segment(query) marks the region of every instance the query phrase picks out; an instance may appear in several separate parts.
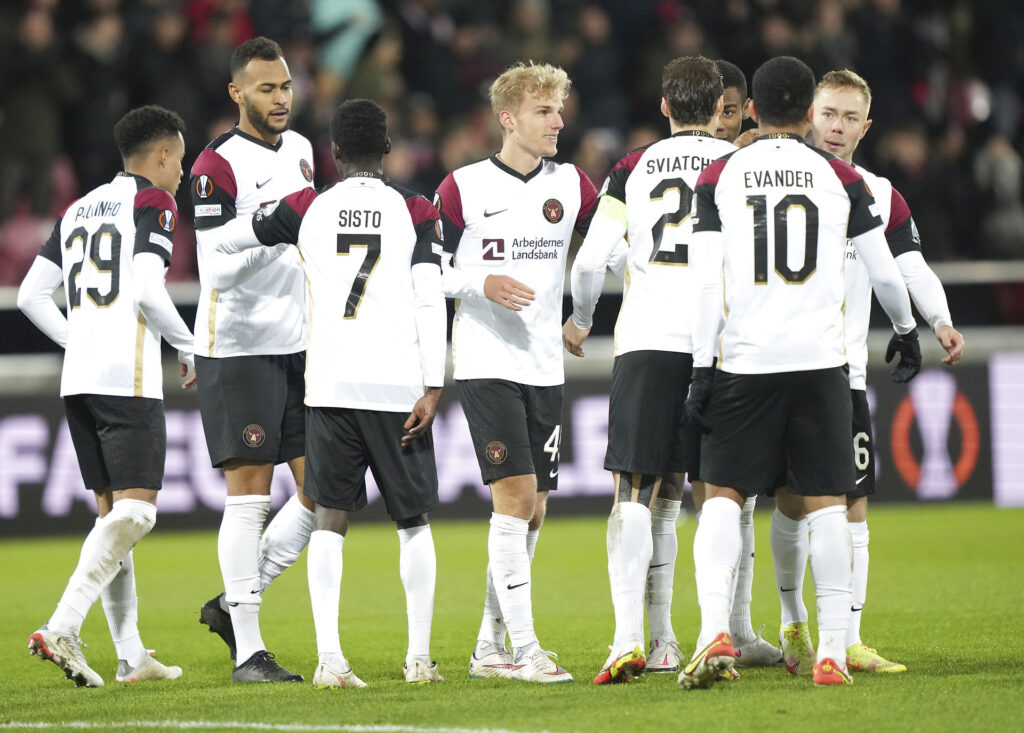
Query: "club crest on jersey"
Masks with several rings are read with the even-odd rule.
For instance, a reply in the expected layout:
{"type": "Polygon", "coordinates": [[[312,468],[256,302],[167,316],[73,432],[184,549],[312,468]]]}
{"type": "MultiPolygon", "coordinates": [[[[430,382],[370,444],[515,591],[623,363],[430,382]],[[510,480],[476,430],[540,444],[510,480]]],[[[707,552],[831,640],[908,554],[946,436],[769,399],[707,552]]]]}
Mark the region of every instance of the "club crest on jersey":
{"type": "Polygon", "coordinates": [[[547,200],[543,206],[543,213],[545,217],[550,223],[557,224],[564,218],[564,208],[561,202],[553,198],[547,200]]]}
{"type": "Polygon", "coordinates": [[[503,261],[506,259],[505,254],[505,246],[504,239],[483,239],[482,244],[483,250],[482,259],[486,261],[503,261]]]}
{"type": "Polygon", "coordinates": [[[303,176],[308,182],[312,182],[313,178],[313,171],[311,165],[304,159],[300,159],[299,166],[301,172],[303,176]]]}
{"type": "Polygon", "coordinates": [[[242,436],[242,441],[247,447],[256,448],[260,446],[264,443],[266,436],[264,429],[259,424],[250,424],[243,429],[242,436]]]}
{"type": "Polygon", "coordinates": [[[202,199],[205,199],[212,195],[215,186],[209,176],[203,174],[197,177],[195,185],[195,191],[197,196],[202,199]]]}
{"type": "Polygon", "coordinates": [[[174,231],[176,222],[174,214],[171,210],[165,208],[158,216],[158,223],[163,229],[169,233],[174,231]]]}
{"type": "Polygon", "coordinates": [[[500,441],[491,441],[486,447],[485,452],[486,458],[491,464],[498,465],[503,463],[507,458],[508,453],[506,445],[500,441]]]}

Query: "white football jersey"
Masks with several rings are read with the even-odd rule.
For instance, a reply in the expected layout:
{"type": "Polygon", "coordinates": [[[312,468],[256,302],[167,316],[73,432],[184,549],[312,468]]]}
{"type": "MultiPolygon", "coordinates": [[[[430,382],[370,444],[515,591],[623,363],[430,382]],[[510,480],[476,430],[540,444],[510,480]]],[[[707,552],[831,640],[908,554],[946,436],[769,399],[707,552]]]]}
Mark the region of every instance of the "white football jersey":
{"type": "Polygon", "coordinates": [[[860,174],[840,159],[807,146],[796,134],[767,135],[707,167],[698,179],[695,231],[722,232],[725,325],[719,341],[718,368],[733,373],[771,373],[829,368],[846,364],[844,324],[844,273],[847,240],[881,226],[877,207],[860,174]]]}
{"type": "Polygon", "coordinates": [[[314,173],[312,148],[308,140],[294,131],[284,131],[278,144],[273,146],[236,128],[212,141],[197,159],[191,170],[190,191],[194,212],[197,246],[197,259],[201,289],[195,325],[195,353],[209,357],[296,353],[303,350],[306,340],[304,316],[304,279],[298,255],[292,248],[237,286],[222,292],[212,288],[209,261],[214,245],[210,230],[239,217],[249,217],[258,209],[300,189],[311,187],[314,173]]]}
{"type": "MultiPolygon", "coordinates": [[[[846,326],[846,346],[850,369],[851,389],[866,390],[866,373],[868,358],[867,339],[870,321],[872,289],[866,266],[860,261],[855,247],[848,240],[846,250],[846,304],[845,308],[846,326]]],[[[920,240],[908,206],[905,200],[888,179],[876,175],[856,165],[856,170],[862,175],[878,206],[878,212],[885,228],[886,239],[893,257],[897,257],[903,253],[921,249],[920,240]]]]}
{"type": "Polygon", "coordinates": [[[530,174],[523,176],[493,156],[450,172],[438,188],[435,199],[444,227],[445,251],[454,257],[454,269],[481,282],[489,275],[507,275],[534,289],[537,298],[521,311],[511,311],[481,296],[457,301],[452,340],[455,379],[496,378],[538,386],[550,386],[564,383],[561,333],[563,288],[566,259],[573,231],[586,232],[597,199],[596,188],[577,166],[545,160],[530,174]]]}
{"type": "Polygon", "coordinates": [[[163,399],[160,335],[140,312],[134,303],[133,256],[141,252],[156,253],[169,265],[177,211],[173,196],[141,177],[121,173],[109,183],[99,186],[67,208],[38,254],[62,268],[67,299],[68,338],[61,377],[61,396],[86,394],[163,399]]]}
{"type": "Polygon", "coordinates": [[[423,394],[425,386],[443,386],[446,345],[446,312],[440,287],[441,231],[436,210],[425,197],[376,177],[358,176],[346,179],[319,192],[306,188],[257,213],[252,222],[255,235],[265,244],[296,242],[308,282],[309,338],[306,353],[306,405],[408,412],[423,394]],[[432,331],[436,343],[419,343],[416,315],[418,293],[414,292],[413,267],[423,262],[437,268],[435,307],[440,326],[432,331]],[[430,366],[421,370],[421,349],[427,352],[430,366]]]}
{"type": "Polygon", "coordinates": [[[688,249],[692,230],[692,212],[697,179],[702,170],[714,160],[735,150],[736,146],[703,132],[685,131],[628,154],[611,171],[601,193],[625,204],[628,222],[626,236],[629,246],[626,258],[625,285],[621,308],[616,322],[614,344],[616,356],[635,350],[656,350],[692,353],[692,294],[694,285],[689,263],[688,249]]]}

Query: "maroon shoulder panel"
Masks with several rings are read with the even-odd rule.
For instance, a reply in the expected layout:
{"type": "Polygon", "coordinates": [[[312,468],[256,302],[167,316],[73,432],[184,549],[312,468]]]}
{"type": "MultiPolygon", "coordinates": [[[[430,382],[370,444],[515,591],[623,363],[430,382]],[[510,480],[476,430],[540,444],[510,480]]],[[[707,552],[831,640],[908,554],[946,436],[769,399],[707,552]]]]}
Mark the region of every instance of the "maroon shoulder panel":
{"type": "Polygon", "coordinates": [[[198,157],[193,165],[191,172],[191,177],[193,181],[198,177],[205,176],[213,180],[216,185],[223,190],[233,199],[237,196],[237,185],[233,171],[227,160],[214,150],[206,149],[198,157]]]}

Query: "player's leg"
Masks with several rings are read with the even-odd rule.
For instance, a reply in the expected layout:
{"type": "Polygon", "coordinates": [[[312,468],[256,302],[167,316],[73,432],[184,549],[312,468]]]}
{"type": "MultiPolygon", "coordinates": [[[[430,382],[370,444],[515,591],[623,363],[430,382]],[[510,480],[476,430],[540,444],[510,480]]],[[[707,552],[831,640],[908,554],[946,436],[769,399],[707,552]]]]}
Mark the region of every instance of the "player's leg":
{"type": "Polygon", "coordinates": [[[853,417],[853,442],[855,467],[857,472],[854,491],[847,496],[847,515],[853,550],[853,574],[851,612],[846,642],[847,665],[850,670],[895,673],[906,671],[905,665],[885,659],[874,649],[863,643],[860,633],[862,610],[866,601],[869,565],[869,531],[867,521],[868,497],[874,494],[876,489],[873,432],[869,405],[865,390],[851,390],[853,417]]]}
{"type": "Polygon", "coordinates": [[[736,667],[747,667],[775,666],[782,663],[783,659],[782,651],[762,637],[764,625],[755,633],[752,627],[750,609],[752,600],[753,575],[755,552],[755,540],[753,519],[756,497],[752,496],[746,499],[740,515],[741,545],[740,561],[737,569],[730,623],[730,629],[737,655],[736,667]]]}
{"type": "Polygon", "coordinates": [[[747,498],[766,488],[769,482],[765,477],[777,475],[782,459],[782,427],[785,423],[785,403],[779,391],[777,375],[738,375],[719,370],[707,414],[713,426],[712,432],[701,438],[700,476],[706,483],[706,496],[695,536],[693,550],[698,601],[701,609],[701,629],[694,656],[679,674],[678,683],[686,689],[709,687],[718,679],[731,675],[735,654],[729,627],[736,570],[742,550],[740,514],[747,498]]]}
{"type": "Polygon", "coordinates": [[[661,484],[660,476],[614,471],[613,476],[616,482],[616,500],[608,520],[606,541],[608,560],[608,570],[615,622],[615,631],[609,655],[601,670],[594,679],[594,684],[626,682],[644,671],[646,664],[643,634],[644,590],[652,552],[651,516],[650,507],[661,484]]]}
{"type": "Polygon", "coordinates": [[[430,430],[405,447],[400,444],[406,413],[358,411],[354,414],[367,447],[369,465],[389,514],[396,524],[400,547],[399,570],[406,598],[408,645],[403,668],[404,678],[411,683],[427,683],[444,681],[430,655],[430,642],[436,581],[436,553],[427,514],[439,505],[437,476],[432,434],[430,430]]]}
{"type": "Polygon", "coordinates": [[[32,653],[55,662],[78,686],[103,686],[103,679],[88,666],[80,650],[79,633],[86,614],[119,570],[134,545],[151,530],[156,520],[156,498],[162,479],[166,440],[166,430],[162,400],[77,394],[65,399],[68,424],[85,485],[97,493],[97,504],[102,513],[83,543],[78,564],[53,614],[47,623],[30,637],[29,646],[32,653]]]}
{"type": "Polygon", "coordinates": [[[308,543],[314,524],[314,503],[303,494],[305,470],[304,388],[304,354],[291,354],[272,357],[267,357],[279,361],[286,375],[287,394],[282,422],[280,450],[274,463],[287,462],[293,476],[297,489],[296,494],[290,498],[269,523],[262,535],[260,545],[259,565],[261,589],[266,589],[281,573],[295,562],[308,543]]]}
{"type": "Polygon", "coordinates": [[[776,506],[771,521],[770,542],[781,609],[781,622],[779,636],[785,666],[791,674],[812,674],[815,655],[810,636],[807,610],[803,601],[803,584],[809,551],[807,521],[802,498],[781,487],[775,491],[776,506]]]}
{"type": "Polygon", "coordinates": [[[644,597],[650,637],[646,668],[648,672],[678,672],[685,658],[679,647],[672,623],[671,611],[676,560],[678,553],[678,543],[676,526],[681,510],[682,497],[684,492],[684,473],[668,472],[663,475],[658,495],[651,507],[652,554],[647,572],[644,597]]]}
{"type": "Polygon", "coordinates": [[[307,573],[318,655],[318,664],[313,677],[313,687],[322,688],[365,687],[342,653],[339,630],[340,589],[343,571],[343,548],[351,514],[366,506],[365,476],[367,464],[364,446],[352,410],[308,406],[306,413],[307,454],[305,491],[315,502],[315,526],[310,538],[307,554],[307,573]]]}
{"type": "Polygon", "coordinates": [[[854,488],[854,461],[849,442],[852,413],[847,374],[843,368],[836,368],[794,373],[791,378],[789,419],[786,426],[786,456],[790,480],[789,492],[802,496],[807,518],[809,541],[809,561],[815,586],[818,632],[818,644],[814,669],[814,684],[819,685],[845,684],[851,681],[846,672],[846,635],[849,622],[852,574],[852,549],[846,517],[846,493],[854,488]]]}

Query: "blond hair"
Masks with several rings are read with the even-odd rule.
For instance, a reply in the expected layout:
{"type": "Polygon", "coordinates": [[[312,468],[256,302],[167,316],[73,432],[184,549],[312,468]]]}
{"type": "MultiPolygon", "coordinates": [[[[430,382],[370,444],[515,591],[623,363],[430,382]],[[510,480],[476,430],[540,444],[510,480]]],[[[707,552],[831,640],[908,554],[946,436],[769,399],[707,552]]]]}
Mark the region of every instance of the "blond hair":
{"type": "Polygon", "coordinates": [[[531,61],[528,65],[520,62],[507,69],[494,81],[489,90],[489,95],[493,112],[497,115],[506,110],[513,112],[517,111],[527,96],[532,95],[543,98],[553,98],[563,101],[568,94],[571,83],[567,74],[563,69],[549,64],[535,64],[531,61]]]}
{"type": "Polygon", "coordinates": [[[815,90],[815,95],[822,90],[826,88],[851,88],[861,92],[865,98],[869,109],[871,104],[872,97],[870,88],[866,80],[854,71],[847,69],[833,71],[827,72],[820,80],[815,90]]]}

